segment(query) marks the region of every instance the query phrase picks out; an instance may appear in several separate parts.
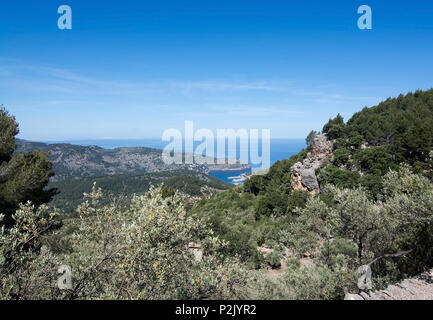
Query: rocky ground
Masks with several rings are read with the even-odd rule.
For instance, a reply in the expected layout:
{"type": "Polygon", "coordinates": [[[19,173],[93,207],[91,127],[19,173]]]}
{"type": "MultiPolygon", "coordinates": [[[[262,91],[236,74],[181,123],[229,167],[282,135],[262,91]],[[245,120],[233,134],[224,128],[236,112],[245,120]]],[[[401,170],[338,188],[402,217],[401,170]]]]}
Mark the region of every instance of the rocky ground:
{"type": "Polygon", "coordinates": [[[431,270],[411,279],[407,279],[397,284],[388,286],[386,290],[381,290],[368,294],[363,292],[359,295],[355,294],[346,294],[345,300],[433,300],[433,269],[431,270]]]}

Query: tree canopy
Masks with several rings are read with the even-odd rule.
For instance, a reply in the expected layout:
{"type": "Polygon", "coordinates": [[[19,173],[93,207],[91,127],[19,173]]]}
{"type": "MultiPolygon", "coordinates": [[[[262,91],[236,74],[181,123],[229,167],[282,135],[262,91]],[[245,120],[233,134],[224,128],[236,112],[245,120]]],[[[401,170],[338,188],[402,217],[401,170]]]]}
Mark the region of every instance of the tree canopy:
{"type": "Polygon", "coordinates": [[[9,114],[4,108],[0,108],[0,213],[6,214],[3,223],[8,226],[13,222],[11,215],[18,209],[20,203],[24,203],[30,201],[35,205],[39,205],[48,202],[56,192],[56,190],[46,188],[50,178],[55,174],[51,171],[52,165],[46,158],[47,154],[40,151],[34,151],[26,154],[22,152],[14,153],[15,147],[15,137],[19,132],[17,124],[14,117],[9,114]]]}

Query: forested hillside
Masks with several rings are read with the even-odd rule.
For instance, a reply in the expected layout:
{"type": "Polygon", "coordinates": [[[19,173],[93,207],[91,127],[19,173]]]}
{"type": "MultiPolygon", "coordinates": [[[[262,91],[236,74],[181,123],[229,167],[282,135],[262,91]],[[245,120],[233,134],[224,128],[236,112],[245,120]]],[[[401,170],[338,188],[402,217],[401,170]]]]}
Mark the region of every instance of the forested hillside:
{"type": "Polygon", "coordinates": [[[231,188],[233,185],[217,179],[208,175],[188,170],[182,171],[167,171],[138,175],[110,175],[98,177],[93,177],[81,179],[66,180],[49,183],[50,187],[58,189],[60,191],[53,199],[50,204],[68,213],[74,212],[78,205],[82,202],[84,193],[92,189],[93,184],[103,189],[106,194],[113,198],[123,197],[129,200],[133,194],[142,194],[148,191],[150,186],[164,184],[164,191],[168,194],[174,194],[175,190],[192,197],[197,197],[210,196],[211,194],[231,188]]]}
{"type": "MultiPolygon", "coordinates": [[[[372,108],[364,108],[345,123],[343,118],[338,115],[325,124],[322,131],[333,143],[333,149],[329,161],[324,163],[316,171],[317,178],[321,187],[329,183],[341,187],[353,188],[360,185],[366,188],[371,196],[375,197],[382,188],[382,177],[391,169],[397,170],[404,163],[408,164],[412,171],[433,179],[433,89],[428,91],[420,91],[396,98],[387,100],[372,108]]],[[[278,161],[270,169],[268,174],[261,176],[254,176],[244,184],[244,191],[258,196],[256,203],[256,212],[268,215],[272,213],[277,214],[285,213],[291,210],[291,203],[302,197],[299,193],[292,193],[291,174],[291,168],[295,163],[303,161],[311,149],[311,145],[314,137],[319,133],[312,131],[307,139],[308,148],[287,160],[278,161]]]]}
{"type": "Polygon", "coordinates": [[[324,126],[323,131],[331,139],[336,139],[335,152],[338,157],[336,166],[344,165],[349,166],[354,164],[364,172],[376,175],[383,175],[391,167],[404,163],[410,164],[413,170],[418,173],[423,173],[432,177],[433,116],[433,90],[410,93],[405,96],[401,95],[397,98],[387,100],[372,108],[366,108],[355,114],[345,124],[340,115],[332,119],[324,126]]]}
{"type": "Polygon", "coordinates": [[[258,269],[264,263],[271,267],[281,267],[281,261],[292,261],[289,257],[299,257],[301,262],[309,261],[316,267],[309,276],[307,269],[291,268],[292,276],[287,275],[288,282],[306,277],[317,284],[311,286],[318,290],[316,297],[320,297],[320,281],[327,281],[340,276],[341,267],[354,270],[359,266],[379,258],[372,266],[375,286],[379,288],[385,284],[422,271],[433,264],[433,242],[431,224],[433,213],[432,193],[433,153],[433,90],[417,92],[387,100],[375,107],[363,109],[346,122],[340,115],[325,124],[321,133],[313,130],[307,138],[308,147],[289,159],[276,162],[265,175],[254,175],[241,186],[203,201],[191,211],[196,215],[208,218],[217,234],[231,243],[226,249],[227,254],[236,254],[258,269]],[[399,252],[405,253],[398,258],[382,258],[399,252]],[[263,255],[264,251],[272,253],[263,255]]]}
{"type": "MultiPolygon", "coordinates": [[[[202,199],[191,206],[176,189],[202,193],[202,180],[185,176],[173,179],[163,174],[159,177],[168,187],[150,188],[147,193],[132,196],[125,202],[117,201],[96,187],[90,188],[94,178],[85,180],[88,187],[85,197],[73,216],[62,216],[45,206],[21,205],[12,218],[15,222],[11,227],[0,229],[0,250],[1,297],[8,299],[236,299],[342,299],[346,290],[350,292],[378,290],[433,267],[433,220],[432,149],[433,89],[389,99],[377,106],[363,109],[346,122],[339,114],[324,125],[322,132],[312,131],[307,138],[308,147],[290,158],[276,162],[265,175],[253,175],[244,184],[202,199]],[[51,285],[57,274],[58,265],[65,263],[74,267],[75,289],[63,291],[51,285]],[[359,288],[359,267],[372,270],[372,283],[359,288]]],[[[117,191],[123,189],[132,192],[148,185],[149,177],[140,175],[131,177],[117,176],[101,178],[99,184],[117,191]]],[[[77,189],[71,183],[70,192],[77,195],[83,190],[77,181],[77,189]]],[[[223,189],[215,181],[207,180],[216,189],[223,189]]]]}
{"type": "Polygon", "coordinates": [[[243,164],[239,162],[232,164],[166,164],[162,158],[162,150],[143,147],[132,147],[124,148],[106,149],[96,146],[83,146],[64,143],[60,143],[50,144],[17,139],[17,148],[16,152],[28,152],[39,150],[46,152],[48,154],[47,158],[52,162],[55,174],[50,181],[58,181],[70,179],[85,178],[95,176],[123,174],[131,174],[133,175],[166,171],[173,170],[190,170],[201,173],[206,173],[217,170],[239,170],[251,168],[249,164],[243,164]]]}

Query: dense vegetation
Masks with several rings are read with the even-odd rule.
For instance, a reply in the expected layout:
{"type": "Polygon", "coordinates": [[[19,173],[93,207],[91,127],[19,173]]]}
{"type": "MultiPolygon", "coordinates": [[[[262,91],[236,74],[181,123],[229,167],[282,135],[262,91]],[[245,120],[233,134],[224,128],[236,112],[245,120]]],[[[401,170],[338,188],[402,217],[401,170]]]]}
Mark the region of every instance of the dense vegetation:
{"type": "Polygon", "coordinates": [[[340,115],[332,119],[324,126],[323,131],[332,139],[336,139],[336,148],[348,150],[353,155],[363,142],[372,148],[362,150],[356,157],[355,162],[364,172],[382,175],[393,165],[398,165],[403,162],[410,164],[415,172],[431,174],[431,154],[433,143],[433,89],[428,91],[416,91],[405,96],[401,95],[397,98],[387,100],[372,108],[365,108],[361,111],[353,115],[346,125],[340,115]]]}
{"type": "MultiPolygon", "coordinates": [[[[369,190],[370,196],[375,197],[382,188],[382,178],[390,169],[397,170],[402,163],[409,164],[412,171],[433,179],[433,89],[426,91],[418,91],[393,99],[389,99],[372,108],[365,108],[356,114],[346,123],[339,114],[324,125],[323,132],[334,141],[333,162],[324,166],[317,171],[318,178],[320,185],[333,184],[340,187],[354,188],[360,185],[369,190]]],[[[293,211],[293,201],[299,205],[303,203],[297,193],[293,194],[290,182],[290,169],[293,164],[304,159],[311,148],[311,144],[314,137],[318,132],[312,131],[306,139],[308,147],[289,159],[276,162],[265,176],[254,176],[244,184],[244,191],[255,195],[256,214],[269,216],[271,213],[275,215],[293,211]]]]}
{"type": "Polygon", "coordinates": [[[261,223],[248,214],[252,195],[245,199],[240,198],[240,188],[219,194],[208,202],[217,203],[223,199],[232,201],[223,207],[212,207],[217,212],[222,212],[217,219],[228,220],[218,224],[207,217],[187,214],[181,199],[176,195],[165,197],[161,189],[151,189],[147,194],[133,197],[129,205],[121,205],[115,201],[104,206],[100,201],[104,195],[97,189],[86,195],[87,200],[78,207],[78,217],[64,222],[64,227],[55,231],[49,231],[55,223],[56,213],[44,206],[37,208],[23,204],[13,217],[15,224],[11,229],[0,229],[1,253],[0,257],[1,297],[8,299],[108,299],[200,299],[207,298],[308,299],[334,299],[342,297],[343,287],[354,290],[356,282],[356,269],[360,264],[373,263],[374,283],[376,287],[422,270],[433,262],[432,242],[433,190],[431,183],[424,177],[410,173],[406,166],[399,171],[390,171],[384,178],[384,186],[380,201],[372,201],[363,189],[341,189],[330,185],[323,191],[333,196],[333,205],[329,206],[318,197],[309,197],[303,209],[296,209],[294,218],[285,222],[281,216],[272,224],[269,218],[261,223]],[[254,259],[271,267],[278,268],[284,263],[285,270],[277,279],[268,275],[265,269],[257,270],[242,262],[251,248],[244,251],[241,243],[249,238],[257,243],[249,243],[252,247],[265,239],[273,238],[273,253],[254,259]],[[57,269],[62,263],[73,267],[72,280],[73,286],[69,289],[61,290],[52,283],[58,278],[57,269]],[[187,246],[193,242],[199,242],[204,254],[202,259],[196,260],[187,246]],[[248,208],[235,207],[237,200],[248,208]],[[232,243],[225,242],[224,236],[231,236],[232,243]],[[231,230],[226,231],[218,227],[231,226],[231,230]],[[247,234],[240,242],[235,238],[247,234]]]}
{"type": "Polygon", "coordinates": [[[54,174],[51,170],[52,165],[46,158],[47,154],[41,151],[33,151],[28,153],[20,152],[14,153],[16,147],[15,138],[19,131],[18,126],[13,116],[9,115],[7,111],[0,107],[0,210],[5,216],[3,223],[9,226],[12,222],[12,215],[18,208],[20,203],[30,201],[37,206],[48,201],[49,201],[56,192],[56,189],[46,189],[50,177],[54,174]]]}
{"type": "Polygon", "coordinates": [[[92,187],[94,183],[105,191],[104,192],[112,198],[118,198],[123,197],[129,200],[133,194],[143,194],[149,189],[150,185],[158,185],[163,183],[165,192],[171,192],[172,195],[176,189],[184,194],[191,196],[201,196],[210,194],[231,188],[233,185],[217,179],[208,175],[192,171],[178,170],[180,171],[167,171],[138,175],[113,175],[81,179],[58,181],[50,183],[50,186],[60,191],[53,199],[50,204],[65,212],[73,212],[82,201],[84,193],[89,191],[92,187]]]}
{"type": "Polygon", "coordinates": [[[431,218],[433,214],[431,202],[431,183],[433,168],[433,89],[425,92],[419,91],[393,99],[389,99],[375,107],[362,109],[347,122],[339,115],[324,125],[323,131],[334,144],[332,162],[323,164],[316,172],[322,192],[314,198],[303,191],[292,190],[290,169],[297,162],[302,162],[307,156],[314,138],[319,133],[313,130],[306,139],[307,148],[289,159],[276,162],[265,175],[253,176],[242,186],[208,200],[204,200],[191,212],[199,216],[205,216],[209,218],[217,234],[231,243],[228,254],[236,253],[257,268],[264,263],[274,266],[275,255],[262,256],[256,249],[264,243],[279,253],[283,247],[295,251],[296,260],[306,255],[314,261],[318,270],[322,270],[324,279],[331,275],[338,275],[331,262],[338,258],[328,256],[332,253],[346,261],[341,267],[354,271],[357,267],[383,255],[404,251],[404,257],[380,259],[373,266],[376,286],[419,272],[424,268],[433,266],[432,253],[431,218]],[[365,235],[370,244],[365,244],[355,235],[363,234],[362,230],[350,229],[350,225],[372,231],[372,235],[365,235]],[[411,172],[426,176],[421,178],[411,172]],[[391,188],[399,191],[392,194],[391,188]],[[321,252],[317,256],[311,252],[321,252]],[[313,239],[321,239],[319,243],[313,239]]]}
{"type": "MultiPolygon", "coordinates": [[[[57,214],[45,206],[22,205],[12,217],[15,223],[9,228],[2,228],[0,232],[0,252],[1,298],[28,299],[34,298],[63,299],[116,298],[121,299],[194,299],[217,298],[294,299],[341,299],[345,288],[352,292],[358,290],[359,267],[370,266],[373,272],[372,289],[382,288],[387,284],[419,273],[433,266],[433,188],[432,183],[433,159],[433,89],[388,100],[373,108],[367,108],[356,114],[346,123],[340,115],[326,123],[322,130],[333,142],[332,156],[315,171],[320,185],[320,194],[292,189],[291,169],[294,164],[311,157],[312,143],[318,132],[312,131],[307,138],[307,148],[289,159],[276,162],[266,174],[252,176],[245,184],[203,199],[191,209],[174,189],[190,188],[186,177],[172,181],[170,188],[151,188],[147,193],[133,196],[125,203],[117,199],[105,200],[100,189],[94,188],[77,210],[77,216],[66,217],[60,229],[52,230],[57,214]],[[60,264],[72,265],[74,286],[67,290],[59,290],[53,283],[57,277],[57,269],[60,264]],[[196,259],[189,247],[190,243],[199,244],[203,254],[202,259],[196,259]]],[[[115,176],[103,186],[113,185],[115,191],[123,187],[124,177],[115,176]]],[[[139,176],[128,188],[141,188],[145,178],[139,176]]]]}
{"type": "Polygon", "coordinates": [[[216,298],[223,299],[242,295],[241,289],[245,286],[249,276],[236,259],[225,259],[219,252],[224,245],[213,233],[204,221],[187,217],[180,198],[176,195],[164,198],[160,189],[151,189],[147,194],[133,197],[128,206],[120,206],[114,202],[105,206],[98,202],[103,196],[100,190],[95,189],[87,195],[87,200],[78,208],[79,218],[69,222],[68,227],[73,232],[58,231],[62,240],[70,247],[59,245],[55,240],[58,233],[50,234],[48,244],[43,237],[55,220],[55,213],[50,213],[45,205],[37,209],[29,205],[21,206],[14,216],[15,226],[9,230],[0,229],[0,242],[2,250],[0,254],[0,272],[2,279],[0,286],[0,297],[4,299],[193,299],[216,298]],[[62,291],[54,284],[58,276],[57,271],[60,265],[72,266],[72,285],[62,291]],[[188,248],[188,243],[199,240],[206,255],[206,259],[197,260],[188,248]]]}

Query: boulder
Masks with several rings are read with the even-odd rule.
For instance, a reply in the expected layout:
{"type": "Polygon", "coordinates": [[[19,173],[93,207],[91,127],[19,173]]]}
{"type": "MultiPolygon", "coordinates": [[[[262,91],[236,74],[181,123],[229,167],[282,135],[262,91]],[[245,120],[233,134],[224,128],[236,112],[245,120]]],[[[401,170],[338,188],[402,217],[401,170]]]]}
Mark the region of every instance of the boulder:
{"type": "Polygon", "coordinates": [[[363,300],[365,299],[361,296],[357,294],[354,294],[346,293],[344,299],[345,300],[363,300]]]}
{"type": "Polygon", "coordinates": [[[297,190],[312,191],[319,189],[319,186],[314,167],[308,167],[298,161],[291,169],[292,179],[292,187],[297,190]]]}
{"type": "Polygon", "coordinates": [[[369,294],[365,292],[360,292],[360,296],[365,300],[369,300],[370,298],[369,294]]]}

